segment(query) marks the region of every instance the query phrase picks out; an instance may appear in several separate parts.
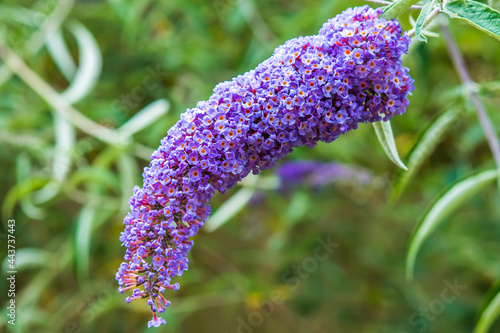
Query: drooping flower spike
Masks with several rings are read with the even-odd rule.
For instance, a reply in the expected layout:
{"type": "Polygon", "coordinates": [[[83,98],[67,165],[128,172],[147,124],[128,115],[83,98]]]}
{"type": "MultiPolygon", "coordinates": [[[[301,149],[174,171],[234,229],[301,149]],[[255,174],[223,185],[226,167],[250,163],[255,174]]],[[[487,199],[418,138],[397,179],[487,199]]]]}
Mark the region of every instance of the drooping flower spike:
{"type": "Polygon", "coordinates": [[[331,142],[347,131],[357,128],[359,123],[387,120],[396,114],[404,114],[408,101],[407,96],[414,88],[407,68],[402,66],[401,55],[407,52],[410,41],[396,20],[388,21],[379,18],[381,11],[366,6],[347,10],[325,23],[317,35],[292,39],[276,49],[273,56],[245,74],[216,86],[210,100],[199,102],[195,108],[187,110],[161,143],[160,147],[152,154],[150,166],[145,168],[143,187],[135,187],[130,201],[131,211],[124,219],[125,229],[120,238],[126,248],[126,254],[116,276],[122,292],[132,288],[132,294],[126,302],[146,298],[154,315],[148,326],[158,326],[166,322],[156,314],[161,313],[171,304],[162,295],[167,289],[178,290],[180,284],[170,281],[188,269],[187,253],[194,243],[189,239],[195,235],[210,215],[209,201],[216,191],[223,193],[251,172],[257,174],[261,170],[273,167],[277,161],[300,145],[315,146],[318,141],[331,142]]]}

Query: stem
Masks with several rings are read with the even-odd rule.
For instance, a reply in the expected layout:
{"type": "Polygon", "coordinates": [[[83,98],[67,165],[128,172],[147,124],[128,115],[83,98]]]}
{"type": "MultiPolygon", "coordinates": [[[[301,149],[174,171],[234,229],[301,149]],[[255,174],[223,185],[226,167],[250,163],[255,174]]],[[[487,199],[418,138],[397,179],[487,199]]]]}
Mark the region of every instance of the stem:
{"type": "Polygon", "coordinates": [[[381,18],[383,18],[387,20],[390,20],[396,18],[410,7],[419,1],[420,0],[400,0],[389,6],[387,9],[381,16],[381,18]]]}
{"type": "MultiPolygon", "coordinates": [[[[441,12],[441,8],[437,7],[433,9],[433,10],[427,17],[422,27],[422,31],[429,23],[431,23],[436,16],[441,12]]],[[[416,32],[415,28],[414,28],[410,30],[408,34],[410,38],[414,38],[416,33],[416,32]]]]}
{"type": "MultiPolygon", "coordinates": [[[[444,25],[440,26],[448,48],[450,56],[461,80],[467,88],[470,98],[474,105],[481,125],[483,129],[499,172],[500,173],[500,145],[498,136],[496,132],[481,100],[475,89],[470,87],[477,85],[470,76],[461,53],[460,52],[454,40],[451,35],[449,29],[444,25]]],[[[500,174],[499,175],[499,182],[500,180],[500,174]]]]}

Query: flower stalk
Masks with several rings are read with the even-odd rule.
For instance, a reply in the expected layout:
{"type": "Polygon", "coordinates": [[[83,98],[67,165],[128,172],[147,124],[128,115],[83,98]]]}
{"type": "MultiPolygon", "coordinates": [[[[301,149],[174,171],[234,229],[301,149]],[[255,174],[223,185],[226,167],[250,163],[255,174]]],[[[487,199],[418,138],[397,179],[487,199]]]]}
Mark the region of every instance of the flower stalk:
{"type": "Polygon", "coordinates": [[[498,135],[478,94],[476,89],[477,85],[471,78],[463,57],[447,26],[441,23],[441,29],[451,58],[458,74],[467,91],[474,106],[487,140],[495,162],[499,171],[499,183],[500,181],[500,143],[498,135]]]}

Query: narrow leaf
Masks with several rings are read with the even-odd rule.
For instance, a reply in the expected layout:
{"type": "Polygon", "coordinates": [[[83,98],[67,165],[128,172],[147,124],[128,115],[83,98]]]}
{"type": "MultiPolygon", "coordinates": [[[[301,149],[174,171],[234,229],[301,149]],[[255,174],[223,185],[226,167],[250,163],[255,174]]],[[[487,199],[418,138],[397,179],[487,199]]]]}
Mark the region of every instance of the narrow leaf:
{"type": "Polygon", "coordinates": [[[388,5],[386,6],[383,11],[381,16],[385,18],[388,18],[389,14],[393,9],[397,3],[397,1],[395,1],[388,5]]]}
{"type": "MultiPolygon", "coordinates": [[[[54,180],[49,183],[43,188],[34,194],[35,202],[40,204],[49,201],[59,193],[60,187],[69,172],[71,164],[71,153],[75,144],[75,133],[73,125],[65,118],[57,112],[53,112],[55,135],[56,141],[54,159],[52,168],[52,172],[54,180]]],[[[47,37],[46,46],[54,62],[66,79],[70,82],[74,78],[76,71],[76,66],[66,43],[65,43],[61,29],[57,29],[56,31],[47,37]]],[[[76,97],[75,102],[84,95],[76,97]]],[[[81,64],[88,62],[81,60],[81,64]]],[[[83,69],[80,66],[80,71],[83,69]]]]}
{"type": "Polygon", "coordinates": [[[468,199],[476,194],[484,187],[498,178],[498,172],[496,168],[482,172],[473,174],[455,182],[434,201],[420,222],[416,227],[410,239],[408,252],[407,254],[406,269],[407,279],[412,280],[416,256],[423,243],[438,226],[445,219],[449,216],[468,199]]]}
{"type": "Polygon", "coordinates": [[[383,148],[386,154],[391,161],[399,167],[407,171],[407,168],[401,160],[398,153],[395,142],[391,126],[389,121],[381,121],[373,123],[373,124],[377,137],[383,148]]]}
{"type": "Polygon", "coordinates": [[[432,154],[444,135],[450,128],[459,115],[457,108],[451,108],[440,116],[424,129],[422,133],[410,151],[407,159],[408,171],[398,173],[393,183],[393,188],[391,196],[391,200],[396,200],[406,188],[409,183],[419,170],[423,162],[432,154]]]}
{"type": "Polygon", "coordinates": [[[11,21],[29,26],[29,27],[38,28],[39,24],[35,23],[38,21],[37,12],[33,10],[19,6],[15,6],[0,4],[0,18],[4,21],[11,21]]]}
{"type": "Polygon", "coordinates": [[[445,5],[445,10],[451,18],[458,18],[468,23],[499,40],[500,40],[500,12],[482,3],[471,0],[467,0],[465,4],[460,1],[454,1],[450,2],[445,5]]]}
{"type": "Polygon", "coordinates": [[[78,276],[81,281],[79,282],[87,282],[89,275],[90,248],[92,224],[96,218],[96,210],[94,206],[90,204],[86,204],[82,209],[78,217],[75,235],[75,250],[74,252],[78,254],[76,257],[76,267],[78,276]]]}
{"type": "Polygon", "coordinates": [[[34,177],[26,179],[21,183],[18,183],[8,191],[1,205],[1,214],[4,220],[10,219],[13,215],[14,208],[16,204],[22,197],[27,195],[43,187],[48,183],[48,179],[40,177],[34,177]]]}
{"type": "Polygon", "coordinates": [[[496,283],[488,292],[483,302],[483,306],[481,308],[479,312],[478,319],[474,329],[474,333],[487,333],[491,326],[500,315],[500,283],[496,283]]]}
{"type": "Polygon", "coordinates": [[[76,134],[73,125],[61,115],[53,111],[55,134],[56,140],[54,161],[53,168],[53,176],[56,181],[62,183],[66,178],[71,166],[71,153],[74,147],[76,134]]]}
{"type": "Polygon", "coordinates": [[[42,188],[39,190],[34,192],[33,195],[33,201],[34,203],[39,205],[49,201],[53,198],[59,193],[61,184],[54,180],[52,180],[42,188]]]}
{"type": "MultiPolygon", "coordinates": [[[[246,206],[254,195],[256,188],[252,186],[250,187],[245,187],[241,189],[223,203],[207,221],[204,227],[205,231],[212,232],[217,229],[232,218],[246,206]]],[[[248,178],[246,184],[251,185],[255,184],[258,178],[257,176],[253,176],[248,178]]]]}
{"type": "Polygon", "coordinates": [[[435,0],[431,0],[433,1],[428,1],[424,6],[421,11],[416,22],[415,29],[415,33],[418,40],[425,42],[427,42],[427,38],[422,34],[422,30],[427,17],[432,10],[434,6],[435,2],[435,0]]]}
{"type": "Polygon", "coordinates": [[[165,99],[161,99],[151,103],[140,111],[119,128],[118,131],[126,137],[130,137],[137,132],[145,128],[153,123],[169,110],[170,106],[169,102],[165,99]]]}
{"type": "Polygon", "coordinates": [[[120,186],[120,182],[115,173],[110,170],[102,168],[81,167],[73,173],[72,173],[71,177],[66,181],[66,185],[71,189],[76,189],[78,185],[82,184],[87,185],[97,184],[100,185],[105,186],[109,189],[117,191],[120,186]]]}
{"type": "Polygon", "coordinates": [[[79,23],[74,22],[70,25],[70,29],[74,36],[77,42],[79,50],[79,66],[74,78],[70,85],[61,95],[72,105],[87,95],[93,88],[96,84],[102,68],[102,56],[98,45],[95,39],[91,33],[86,27],[79,23]]]}
{"type": "MultiPolygon", "coordinates": [[[[22,209],[25,214],[31,218],[39,220],[45,218],[46,214],[44,210],[37,207],[33,204],[32,199],[32,193],[29,192],[24,195],[20,197],[20,204],[22,209]]],[[[19,154],[16,160],[16,176],[17,184],[23,184],[25,180],[30,178],[32,174],[31,167],[31,163],[28,156],[25,154],[19,154]]]]}
{"type": "Polygon", "coordinates": [[[70,82],[73,78],[75,74],[76,70],[76,66],[66,43],[65,43],[63,35],[61,29],[58,29],[52,34],[48,37],[46,42],[47,48],[54,62],[61,72],[66,79],[70,82]]]}
{"type": "Polygon", "coordinates": [[[383,18],[387,20],[393,19],[396,18],[405,11],[411,6],[419,1],[420,0],[398,0],[393,3],[385,8],[381,16],[383,18]]]}
{"type": "MultiPolygon", "coordinates": [[[[56,265],[53,261],[54,254],[48,251],[41,248],[22,248],[16,250],[16,262],[15,264],[16,270],[23,270],[29,268],[51,267],[55,267],[56,265]]],[[[5,257],[2,266],[3,270],[6,271],[8,270],[8,257],[5,257]]]]}
{"type": "Polygon", "coordinates": [[[500,91],[500,81],[490,81],[492,82],[488,82],[480,84],[480,88],[479,92],[482,94],[491,93],[497,92],[495,91],[500,91]]]}

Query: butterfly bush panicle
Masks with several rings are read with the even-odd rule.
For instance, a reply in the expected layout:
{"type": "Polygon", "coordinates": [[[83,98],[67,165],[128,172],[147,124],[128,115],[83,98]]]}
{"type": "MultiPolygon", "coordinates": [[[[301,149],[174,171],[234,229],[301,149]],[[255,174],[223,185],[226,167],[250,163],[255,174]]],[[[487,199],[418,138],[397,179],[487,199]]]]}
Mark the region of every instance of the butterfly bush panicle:
{"type": "Polygon", "coordinates": [[[173,277],[181,275],[188,267],[187,253],[193,245],[192,239],[210,215],[209,201],[216,191],[224,192],[250,173],[258,174],[260,170],[271,168],[277,161],[300,145],[315,146],[318,141],[331,142],[347,131],[358,128],[358,123],[388,120],[395,114],[403,114],[408,103],[407,94],[414,89],[407,68],[402,66],[401,55],[407,52],[410,40],[397,21],[388,21],[379,18],[381,11],[365,6],[347,10],[324,24],[318,35],[292,39],[276,49],[273,56],[245,74],[216,86],[212,96],[181,115],[180,119],[161,142],[161,146],[152,154],[150,166],[145,168],[143,188],[135,187],[130,201],[131,211],[124,219],[125,229],[120,238],[126,248],[126,254],[116,276],[122,292],[132,288],[132,294],[126,300],[146,299],[153,312],[153,318],[147,326],[158,326],[166,322],[156,313],[162,313],[170,303],[162,294],[168,289],[177,291],[180,285],[171,281],[173,277]]]}

